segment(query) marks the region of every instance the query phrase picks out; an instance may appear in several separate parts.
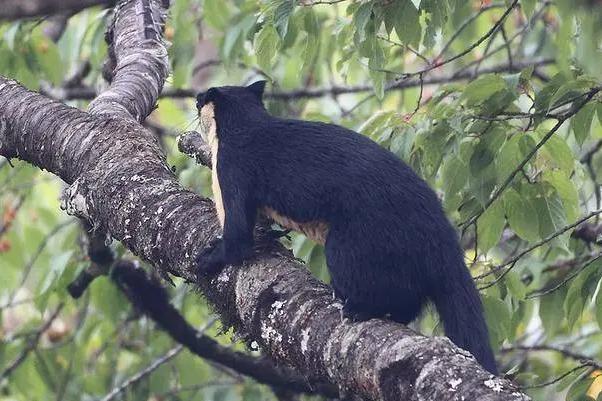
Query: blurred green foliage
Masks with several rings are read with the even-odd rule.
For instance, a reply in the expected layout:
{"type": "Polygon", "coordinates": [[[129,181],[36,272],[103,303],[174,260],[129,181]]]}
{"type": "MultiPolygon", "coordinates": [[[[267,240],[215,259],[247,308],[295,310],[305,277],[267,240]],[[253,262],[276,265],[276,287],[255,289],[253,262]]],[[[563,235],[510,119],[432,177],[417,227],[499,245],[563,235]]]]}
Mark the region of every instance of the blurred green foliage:
{"type": "MultiPolygon", "coordinates": [[[[576,400],[601,399],[602,379],[596,379],[602,365],[602,254],[597,237],[586,241],[561,230],[601,206],[600,181],[602,158],[597,152],[602,142],[602,105],[599,93],[587,100],[601,85],[602,3],[592,0],[522,1],[478,47],[471,47],[498,22],[512,2],[433,0],[312,1],[308,0],[174,0],[165,34],[169,42],[172,73],[166,88],[206,88],[214,85],[241,84],[266,76],[272,83],[272,91],[292,94],[289,98],[268,97],[266,103],[273,114],[334,122],[362,132],[406,161],[439,192],[448,215],[462,230],[467,262],[482,291],[491,336],[502,370],[511,373],[536,400],[576,400]],[[296,89],[326,88],[324,96],[293,96],[296,89]],[[559,119],[569,118],[553,135],[547,135],[559,119]],[[509,264],[522,250],[540,243],[536,248],[509,264]],[[552,384],[540,386],[581,365],[585,364],[552,384]],[[346,89],[367,85],[369,90],[354,91],[346,89]],[[429,79],[438,79],[437,85],[427,85],[429,79]],[[446,62],[469,49],[465,56],[446,62]]],[[[0,158],[0,269],[0,372],[21,354],[35,331],[60,303],[65,305],[40,342],[11,375],[0,383],[0,400],[98,399],[174,346],[168,336],[135,312],[108,278],[97,278],[83,298],[74,302],[65,291],[66,286],[89,262],[79,243],[81,228],[60,211],[57,200],[63,184],[53,177],[17,160],[12,168],[0,158]]],[[[92,69],[78,86],[102,88],[101,66],[107,52],[103,38],[109,13],[91,8],[71,17],[63,35],[56,43],[45,35],[46,19],[0,23],[0,73],[17,79],[30,88],[55,93],[87,61],[92,69]]],[[[124,393],[124,400],[253,400],[274,397],[267,388],[220,370],[185,351],[124,393]]],[[[176,151],[175,134],[195,127],[194,100],[164,97],[149,120],[161,136],[169,163],[176,167],[183,185],[209,197],[210,173],[176,151]]],[[[192,289],[181,283],[172,293],[172,301],[193,324],[199,326],[212,311],[192,289]]],[[[297,234],[289,244],[319,278],[328,281],[323,249],[297,234]]],[[[428,312],[417,326],[426,334],[440,333],[435,314],[428,312]]],[[[86,101],[72,99],[68,103],[85,109],[86,101]]],[[[128,253],[116,243],[112,245],[120,256],[128,253]]],[[[221,335],[220,342],[231,344],[230,336],[221,335]]],[[[595,229],[598,218],[587,220],[595,229]]]]}

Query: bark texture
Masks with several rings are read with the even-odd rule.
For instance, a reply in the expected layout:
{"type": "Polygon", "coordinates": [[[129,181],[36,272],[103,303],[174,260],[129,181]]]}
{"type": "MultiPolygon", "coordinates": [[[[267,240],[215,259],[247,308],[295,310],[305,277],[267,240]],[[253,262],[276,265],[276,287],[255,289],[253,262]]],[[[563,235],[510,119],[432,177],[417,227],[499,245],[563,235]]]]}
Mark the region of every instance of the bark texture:
{"type": "Polygon", "coordinates": [[[0,77],[0,155],[20,158],[52,172],[70,184],[63,199],[63,206],[69,213],[88,220],[96,230],[106,233],[164,272],[169,272],[196,283],[220,313],[225,323],[232,326],[252,344],[260,347],[275,360],[292,367],[312,381],[328,381],[337,385],[343,394],[355,394],[367,400],[528,400],[509,381],[493,377],[481,368],[471,356],[442,337],[428,338],[398,324],[376,319],[360,323],[340,320],[340,303],[333,300],[331,288],[317,281],[281,244],[260,239],[254,256],[241,267],[229,267],[210,281],[200,280],[195,274],[194,263],[195,255],[219,234],[219,228],[212,202],[182,188],[169,167],[155,137],[138,123],[152,110],[166,75],[165,47],[159,37],[165,11],[159,0],[132,0],[119,3],[110,36],[115,68],[111,87],[92,104],[89,113],[72,108],[27,90],[14,81],[0,77]]]}
{"type": "Polygon", "coordinates": [[[98,5],[112,5],[116,0],[0,0],[0,19],[14,19],[28,17],[32,17],[57,13],[62,12],[76,12],[86,8],[98,5]]]}

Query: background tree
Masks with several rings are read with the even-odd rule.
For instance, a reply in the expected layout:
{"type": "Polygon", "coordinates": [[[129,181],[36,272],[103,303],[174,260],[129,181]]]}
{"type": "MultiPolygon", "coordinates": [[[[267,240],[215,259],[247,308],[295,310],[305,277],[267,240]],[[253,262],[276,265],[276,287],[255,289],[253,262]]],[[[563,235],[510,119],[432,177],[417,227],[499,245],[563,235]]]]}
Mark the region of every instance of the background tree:
{"type": "MultiPolygon", "coordinates": [[[[598,177],[602,166],[598,151],[602,145],[601,56],[602,3],[594,1],[521,1],[503,2],[442,0],[344,1],[272,1],[175,0],[165,27],[172,73],[156,109],[144,123],[158,138],[182,185],[209,196],[209,171],[177,151],[176,135],[195,126],[194,94],[213,85],[246,83],[264,76],[273,81],[267,104],[272,114],[335,122],[362,132],[406,160],[440,193],[448,214],[461,231],[468,264],[481,290],[491,333],[501,369],[511,375],[535,399],[597,399],[601,389],[602,265],[598,216],[602,206],[598,177]]],[[[212,323],[211,308],[181,278],[174,289],[155,277],[157,270],[135,263],[128,238],[110,244],[94,227],[81,225],[58,209],[62,181],[26,163],[0,158],[0,261],[3,265],[0,292],[0,397],[8,399],[219,399],[288,398],[314,391],[326,397],[336,397],[337,388],[319,380],[309,387],[305,378],[261,358],[212,323]]],[[[30,1],[2,3],[0,17],[10,19],[0,24],[0,73],[49,96],[82,109],[115,77],[114,58],[105,43],[105,31],[111,19],[111,9],[85,8],[110,2],[40,2],[30,1]]],[[[322,247],[294,234],[289,244],[319,278],[328,281],[322,247]]],[[[427,313],[415,327],[428,335],[441,332],[435,315],[427,313]]],[[[448,382],[450,395],[462,383],[448,382]]],[[[2,108],[12,100],[0,97],[2,108]]]]}

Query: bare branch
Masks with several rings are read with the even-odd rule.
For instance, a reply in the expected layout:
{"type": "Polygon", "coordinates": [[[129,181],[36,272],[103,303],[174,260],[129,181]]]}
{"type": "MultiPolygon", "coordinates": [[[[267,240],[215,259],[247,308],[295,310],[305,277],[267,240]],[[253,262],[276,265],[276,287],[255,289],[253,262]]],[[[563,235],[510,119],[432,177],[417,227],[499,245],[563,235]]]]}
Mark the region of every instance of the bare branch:
{"type": "MultiPolygon", "coordinates": [[[[278,100],[289,100],[318,98],[328,96],[334,96],[370,92],[374,89],[372,85],[340,86],[334,86],[322,88],[307,88],[288,91],[278,91],[266,92],[265,97],[278,100]]],[[[48,88],[41,92],[58,100],[66,101],[71,100],[90,100],[96,96],[96,92],[93,88],[83,87],[78,88],[48,88]]],[[[545,58],[533,60],[516,61],[512,66],[506,63],[480,69],[479,74],[501,73],[508,72],[517,72],[530,66],[541,67],[554,63],[553,59],[545,58]]],[[[423,86],[443,84],[474,79],[472,71],[464,71],[460,73],[452,73],[448,75],[425,77],[422,81],[423,86]]],[[[159,97],[182,98],[194,98],[202,89],[165,89],[159,97]]],[[[401,81],[391,82],[384,86],[386,91],[404,90],[410,88],[419,87],[421,83],[420,79],[407,79],[401,81]]]]}
{"type": "Polygon", "coordinates": [[[43,333],[47,330],[59,314],[63,308],[63,304],[60,304],[50,316],[32,335],[26,346],[21,351],[13,361],[9,363],[6,367],[0,374],[0,381],[1,381],[10,376],[14,370],[24,362],[27,357],[37,346],[43,333]]]}
{"type": "Polygon", "coordinates": [[[68,12],[72,13],[80,11],[85,8],[99,5],[106,6],[114,4],[115,0],[3,0],[0,9],[0,19],[14,19],[32,17],[68,12]]]}

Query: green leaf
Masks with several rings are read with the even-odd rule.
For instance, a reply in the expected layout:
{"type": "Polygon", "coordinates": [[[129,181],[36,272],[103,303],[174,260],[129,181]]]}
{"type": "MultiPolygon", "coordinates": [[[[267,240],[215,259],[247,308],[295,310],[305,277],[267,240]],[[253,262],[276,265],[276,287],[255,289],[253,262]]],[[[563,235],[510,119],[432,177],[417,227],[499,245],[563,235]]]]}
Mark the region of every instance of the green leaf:
{"type": "Polygon", "coordinates": [[[449,158],[442,168],[442,183],[446,196],[449,196],[458,192],[465,186],[468,180],[468,172],[467,166],[459,157],[456,156],[449,158]]]}
{"type": "Polygon", "coordinates": [[[36,300],[36,305],[40,310],[44,310],[46,308],[46,304],[51,293],[55,288],[56,285],[60,280],[67,268],[73,254],[73,250],[69,250],[53,256],[50,262],[50,269],[46,274],[43,282],[37,292],[39,296],[36,300]]]}
{"type": "Polygon", "coordinates": [[[380,43],[375,39],[369,42],[372,42],[372,46],[370,47],[372,51],[369,58],[370,75],[372,79],[374,87],[374,92],[378,99],[382,100],[384,96],[384,91],[386,75],[383,71],[381,71],[384,66],[385,58],[384,51],[380,43]]]}
{"type": "Polygon", "coordinates": [[[564,301],[566,297],[567,289],[563,286],[550,293],[545,295],[540,298],[539,315],[546,333],[548,336],[552,337],[561,327],[562,322],[564,319],[564,314],[560,312],[563,310],[564,301]]]}
{"type": "Polygon", "coordinates": [[[543,175],[543,180],[551,184],[556,190],[562,201],[568,222],[575,221],[578,217],[580,212],[579,203],[579,197],[577,189],[567,173],[559,170],[553,171],[545,171],[543,175]]]}
{"type": "Polygon", "coordinates": [[[494,246],[499,241],[505,224],[503,203],[499,200],[496,200],[479,218],[477,221],[477,225],[478,247],[484,252],[486,252],[494,246]]]}
{"type": "Polygon", "coordinates": [[[526,286],[521,280],[518,274],[514,271],[510,271],[505,277],[505,284],[510,292],[515,298],[519,300],[523,300],[526,296],[526,286]]]}
{"type": "Polygon", "coordinates": [[[499,346],[509,335],[511,324],[511,314],[507,304],[498,298],[496,298],[486,295],[482,296],[483,305],[487,324],[489,330],[490,340],[491,344],[495,347],[499,346]]]}
{"type": "Polygon", "coordinates": [[[295,8],[296,4],[296,0],[276,0],[277,4],[274,13],[274,24],[279,34],[283,40],[286,35],[288,30],[289,20],[295,8]]]}
{"type": "Polygon", "coordinates": [[[493,150],[489,148],[487,142],[482,141],[477,144],[469,162],[470,170],[471,174],[476,175],[482,170],[489,166],[494,160],[494,156],[493,150]]]}
{"type": "Polygon", "coordinates": [[[602,286],[601,288],[602,283],[601,281],[598,285],[599,289],[595,299],[595,305],[594,309],[596,318],[599,328],[602,328],[602,286]]]}
{"type": "Polygon", "coordinates": [[[394,22],[394,27],[400,41],[405,44],[413,46],[418,46],[421,38],[421,29],[418,9],[408,0],[404,0],[402,1],[395,1],[392,7],[394,22]]]}
{"type": "Polygon", "coordinates": [[[256,17],[252,15],[248,15],[241,20],[232,27],[226,31],[222,47],[222,52],[225,59],[229,61],[241,51],[244,39],[256,22],[256,17]]]}
{"type": "MultiPolygon", "coordinates": [[[[557,191],[552,185],[545,183],[537,183],[524,188],[525,193],[536,209],[539,221],[540,236],[545,237],[553,233],[558,231],[562,228],[567,225],[567,218],[563,203],[557,191]]],[[[552,241],[555,246],[566,247],[568,242],[567,235],[558,237],[552,241]]]]}
{"type": "MultiPolygon", "coordinates": [[[[320,44],[319,27],[319,23],[316,15],[311,8],[302,9],[303,25],[307,34],[304,40],[305,41],[303,51],[301,58],[303,62],[302,70],[305,71],[309,66],[313,65],[315,59],[317,55],[320,44]]],[[[345,60],[342,56],[340,60],[345,60]]]]}
{"type": "Polygon", "coordinates": [[[570,284],[564,304],[564,309],[570,329],[571,329],[581,316],[584,308],[588,300],[592,297],[598,282],[600,275],[599,271],[602,266],[602,260],[599,259],[592,262],[583,269],[570,284]]]}
{"type": "Polygon", "coordinates": [[[540,123],[544,118],[540,115],[547,112],[551,106],[551,102],[552,98],[562,85],[566,83],[567,78],[563,73],[558,73],[552,77],[552,78],[540,91],[535,94],[535,99],[534,103],[535,113],[539,116],[534,119],[536,125],[540,123]]]}
{"type": "Polygon", "coordinates": [[[503,196],[504,208],[507,219],[511,229],[520,237],[530,242],[534,242],[540,239],[539,230],[539,225],[538,216],[535,208],[531,202],[527,197],[522,197],[515,189],[507,189],[503,196]]]}
{"type": "Polygon", "coordinates": [[[372,14],[373,5],[372,1],[370,1],[360,5],[356,12],[354,13],[353,20],[356,32],[355,36],[356,38],[356,44],[363,42],[366,38],[367,34],[366,29],[369,21],[372,14]]]}
{"type": "Polygon", "coordinates": [[[483,102],[499,92],[507,88],[506,82],[500,75],[490,74],[481,77],[469,84],[466,88],[462,96],[468,106],[474,106],[483,102]]]}
{"type": "Polygon", "coordinates": [[[219,32],[223,32],[228,24],[229,16],[229,10],[226,3],[222,0],[204,0],[203,13],[203,22],[210,26],[214,28],[219,32]]]}
{"type": "Polygon", "coordinates": [[[574,169],[575,157],[572,151],[564,139],[556,135],[552,135],[544,145],[542,151],[540,152],[542,156],[547,156],[548,161],[565,172],[570,174],[574,169]]]}
{"type": "Polygon", "coordinates": [[[571,127],[575,136],[575,138],[580,145],[590,136],[590,132],[594,114],[595,110],[595,104],[589,103],[584,105],[578,113],[571,118],[571,127]]]}
{"type": "Polygon", "coordinates": [[[280,38],[274,26],[266,23],[256,36],[255,45],[255,51],[258,63],[261,68],[268,71],[271,70],[272,63],[280,47],[280,38]]]}
{"type": "Polygon", "coordinates": [[[537,1],[538,0],[522,0],[521,3],[522,10],[524,11],[526,17],[530,19],[533,14],[537,1]]]}
{"type": "Polygon", "coordinates": [[[582,377],[573,383],[569,389],[566,396],[566,401],[584,401],[593,400],[591,397],[587,396],[587,391],[590,387],[595,379],[595,377],[582,377]]]}
{"type": "Polygon", "coordinates": [[[495,159],[496,169],[500,180],[500,184],[507,179],[510,175],[523,160],[523,153],[521,150],[520,143],[523,137],[522,135],[513,135],[503,144],[498,155],[495,159]]]}
{"type": "Polygon", "coordinates": [[[56,85],[60,85],[64,76],[64,66],[58,48],[55,43],[44,37],[42,38],[38,38],[36,46],[36,59],[45,75],[50,82],[56,85]]]}

